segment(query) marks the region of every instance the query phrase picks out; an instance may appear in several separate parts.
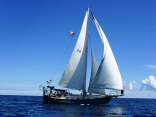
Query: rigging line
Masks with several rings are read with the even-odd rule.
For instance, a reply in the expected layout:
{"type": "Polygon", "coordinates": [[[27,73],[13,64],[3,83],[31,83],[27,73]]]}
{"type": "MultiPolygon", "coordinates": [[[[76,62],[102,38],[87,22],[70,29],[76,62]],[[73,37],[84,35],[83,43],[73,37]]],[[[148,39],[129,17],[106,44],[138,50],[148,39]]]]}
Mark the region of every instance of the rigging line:
{"type": "Polygon", "coordinates": [[[52,80],[55,75],[63,59],[68,49],[70,44],[73,39],[74,38],[71,38],[69,43],[61,59],[52,77],[52,80]]]}
{"type": "Polygon", "coordinates": [[[77,25],[75,29],[75,33],[77,33],[78,29],[81,25],[80,26],[81,22],[82,24],[83,18],[82,16],[78,21],[77,25]]]}
{"type": "Polygon", "coordinates": [[[81,25],[80,25],[83,19],[83,18],[84,17],[80,18],[75,29],[75,33],[77,33],[78,29],[81,25]]]}

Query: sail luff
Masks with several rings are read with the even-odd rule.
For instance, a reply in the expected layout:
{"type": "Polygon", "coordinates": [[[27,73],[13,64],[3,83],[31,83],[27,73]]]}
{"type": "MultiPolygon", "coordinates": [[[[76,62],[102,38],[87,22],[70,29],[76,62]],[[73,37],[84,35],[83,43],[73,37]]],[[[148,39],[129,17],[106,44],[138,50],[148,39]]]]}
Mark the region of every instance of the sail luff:
{"type": "Polygon", "coordinates": [[[103,53],[103,57],[102,59],[96,75],[95,78],[93,85],[93,87],[103,88],[108,89],[113,89],[122,90],[123,85],[122,80],[119,69],[118,68],[116,61],[110,46],[108,41],[102,29],[97,21],[93,15],[94,18],[93,19],[98,31],[102,41],[104,49],[103,53]]]}
{"type": "Polygon", "coordinates": [[[89,93],[93,93],[105,95],[105,93],[104,89],[94,88],[92,86],[93,82],[95,78],[96,72],[97,74],[98,67],[94,53],[94,51],[91,44],[90,43],[91,49],[91,54],[92,62],[91,73],[89,85],[88,90],[89,93]]]}
{"type": "Polygon", "coordinates": [[[60,81],[58,85],[61,86],[73,89],[81,90],[85,90],[86,86],[86,76],[87,60],[87,30],[88,24],[89,8],[86,12],[84,20],[82,26],[77,42],[73,51],[70,59],[64,72],[60,81]]]}

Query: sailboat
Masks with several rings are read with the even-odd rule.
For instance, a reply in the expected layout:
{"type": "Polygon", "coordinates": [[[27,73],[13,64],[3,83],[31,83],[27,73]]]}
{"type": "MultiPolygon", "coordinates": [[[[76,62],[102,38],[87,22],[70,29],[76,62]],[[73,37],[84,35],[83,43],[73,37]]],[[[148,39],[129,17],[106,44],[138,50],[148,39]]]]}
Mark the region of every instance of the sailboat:
{"type": "Polygon", "coordinates": [[[61,104],[104,104],[109,103],[110,100],[115,97],[122,96],[124,95],[123,91],[123,84],[121,76],[114,56],[108,41],[101,27],[93,14],[89,8],[87,8],[87,9],[81,29],[74,49],[71,55],[70,59],[58,84],[58,86],[65,88],[78,90],[82,92],[81,94],[75,94],[71,93],[64,89],[58,89],[53,86],[48,85],[47,87],[43,87],[43,99],[44,103],[61,104]],[[88,89],[87,91],[86,88],[86,84],[87,62],[87,55],[88,31],[87,33],[88,26],[88,22],[89,14],[90,12],[94,22],[100,36],[103,46],[103,53],[101,61],[99,67],[97,64],[96,59],[92,45],[91,46],[91,59],[92,57],[91,74],[88,89]],[[111,94],[107,95],[105,91],[107,89],[109,89],[121,92],[120,94],[116,93],[117,94],[111,94]]]}

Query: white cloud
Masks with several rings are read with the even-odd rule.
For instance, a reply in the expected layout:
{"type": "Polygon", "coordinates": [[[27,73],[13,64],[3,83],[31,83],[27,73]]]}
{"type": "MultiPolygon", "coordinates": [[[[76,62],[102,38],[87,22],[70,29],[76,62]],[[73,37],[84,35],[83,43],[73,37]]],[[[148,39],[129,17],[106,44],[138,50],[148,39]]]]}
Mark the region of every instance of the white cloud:
{"type": "Polygon", "coordinates": [[[135,91],[137,90],[137,86],[135,81],[133,81],[129,83],[129,90],[134,92],[135,91]]]}
{"type": "Polygon", "coordinates": [[[156,92],[156,80],[154,76],[149,76],[147,79],[143,80],[141,80],[142,84],[142,86],[140,90],[147,90],[156,92]]]}
{"type": "Polygon", "coordinates": [[[136,81],[127,82],[123,82],[123,86],[124,85],[126,89],[125,92],[125,96],[123,97],[128,98],[156,98],[156,77],[155,77],[151,75],[152,76],[148,76],[150,77],[144,79],[140,79],[142,84],[142,86],[140,89],[139,86],[140,88],[139,84],[141,83],[137,83],[136,81]]]}
{"type": "Polygon", "coordinates": [[[136,81],[132,81],[132,83],[131,81],[128,85],[125,81],[123,84],[126,90],[127,88],[129,91],[136,92],[137,90],[137,86],[136,81]]]}
{"type": "Polygon", "coordinates": [[[156,69],[156,65],[144,65],[147,67],[151,69],[156,69]]]}

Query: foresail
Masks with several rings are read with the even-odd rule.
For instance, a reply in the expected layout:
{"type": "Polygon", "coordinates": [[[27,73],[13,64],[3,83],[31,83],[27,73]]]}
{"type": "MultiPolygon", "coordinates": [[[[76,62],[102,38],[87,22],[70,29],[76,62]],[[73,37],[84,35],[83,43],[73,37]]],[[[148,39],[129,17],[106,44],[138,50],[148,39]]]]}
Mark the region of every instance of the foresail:
{"type": "Polygon", "coordinates": [[[73,89],[81,90],[85,90],[86,86],[86,75],[87,59],[87,27],[88,23],[89,9],[88,9],[85,15],[85,17],[82,26],[77,42],[73,51],[70,59],[66,68],[58,85],[61,86],[73,89]]]}
{"type": "Polygon", "coordinates": [[[91,47],[91,54],[92,58],[91,56],[92,60],[92,64],[91,73],[89,85],[88,90],[89,93],[92,93],[105,95],[105,93],[104,89],[94,88],[92,86],[94,79],[98,69],[98,67],[94,53],[92,46],[91,47]]]}
{"type": "Polygon", "coordinates": [[[112,51],[108,41],[102,29],[97,21],[93,15],[92,14],[93,19],[98,31],[101,38],[102,42],[104,46],[103,57],[102,59],[96,75],[95,78],[93,85],[93,87],[109,89],[113,89],[122,90],[123,86],[123,84],[119,69],[118,68],[117,64],[112,51]]]}

